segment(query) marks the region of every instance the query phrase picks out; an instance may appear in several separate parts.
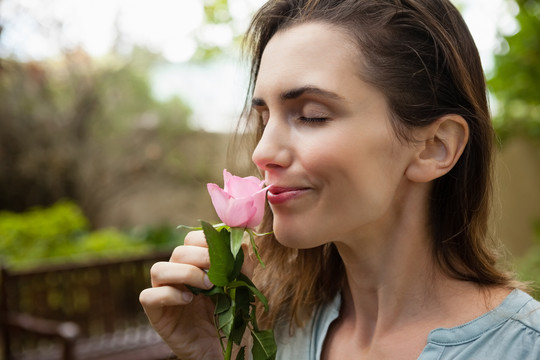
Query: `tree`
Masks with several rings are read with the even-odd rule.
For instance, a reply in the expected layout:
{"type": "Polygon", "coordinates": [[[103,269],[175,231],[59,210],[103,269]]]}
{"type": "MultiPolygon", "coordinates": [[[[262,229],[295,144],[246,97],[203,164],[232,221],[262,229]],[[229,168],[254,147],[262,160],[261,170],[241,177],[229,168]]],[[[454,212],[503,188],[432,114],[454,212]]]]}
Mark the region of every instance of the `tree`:
{"type": "MultiPolygon", "coordinates": [[[[87,196],[88,186],[82,186],[90,180],[88,173],[95,173],[93,180],[105,180],[112,173],[118,177],[122,175],[122,165],[136,155],[124,149],[122,139],[133,138],[140,128],[159,130],[179,134],[189,131],[188,120],[191,109],[177,97],[161,103],[152,96],[148,73],[151,63],[159,60],[156,55],[136,47],[128,59],[118,57],[103,63],[91,58],[83,51],[79,50],[50,61],[21,62],[10,59],[1,59],[0,78],[0,171],[0,210],[23,211],[35,205],[48,206],[61,199],[71,199],[80,203],[89,196],[95,206],[99,206],[109,194],[101,194],[96,190],[87,196]],[[118,162],[109,165],[113,159],[118,162]]],[[[102,183],[96,183],[96,188],[103,189],[102,183]]],[[[85,212],[91,207],[86,200],[85,212]]]]}
{"type": "Polygon", "coordinates": [[[490,88],[498,102],[498,111],[495,118],[495,125],[499,135],[503,138],[513,134],[523,134],[540,139],[540,0],[514,0],[519,8],[519,13],[515,16],[520,28],[516,34],[504,37],[502,48],[507,50],[495,55],[495,69],[493,75],[488,83],[490,88]]]}

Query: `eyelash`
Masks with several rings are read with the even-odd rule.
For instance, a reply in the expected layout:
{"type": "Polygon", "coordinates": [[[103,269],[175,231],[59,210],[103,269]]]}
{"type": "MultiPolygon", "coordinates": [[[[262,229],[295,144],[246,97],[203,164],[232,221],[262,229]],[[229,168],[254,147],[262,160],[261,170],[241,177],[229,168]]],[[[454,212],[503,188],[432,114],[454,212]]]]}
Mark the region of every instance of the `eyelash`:
{"type": "Polygon", "coordinates": [[[306,117],[302,116],[298,118],[303,122],[309,123],[312,124],[323,123],[329,120],[327,119],[329,118],[319,117],[306,117]]]}
{"type": "MultiPolygon", "coordinates": [[[[313,117],[299,116],[297,119],[301,122],[306,124],[307,125],[314,125],[312,126],[318,125],[322,125],[330,119],[327,117],[313,117]]],[[[259,115],[259,119],[261,126],[261,130],[262,128],[263,132],[266,126],[266,122],[264,120],[263,116],[259,115]]]]}

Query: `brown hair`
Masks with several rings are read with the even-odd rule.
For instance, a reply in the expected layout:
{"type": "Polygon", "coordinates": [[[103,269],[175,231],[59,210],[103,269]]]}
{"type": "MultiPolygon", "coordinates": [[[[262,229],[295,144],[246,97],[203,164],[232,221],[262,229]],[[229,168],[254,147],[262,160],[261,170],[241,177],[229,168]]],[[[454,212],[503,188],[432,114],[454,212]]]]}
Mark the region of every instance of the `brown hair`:
{"type": "MultiPolygon", "coordinates": [[[[456,8],[447,0],[274,0],[266,3],[255,16],[247,33],[246,43],[251,57],[251,80],[246,104],[249,103],[256,80],[263,51],[274,34],[289,27],[306,22],[322,22],[337,27],[350,36],[358,45],[362,59],[361,77],[376,87],[385,95],[391,111],[394,129],[401,139],[409,141],[409,129],[425,126],[447,114],[458,114],[468,122],[470,137],[462,156],[450,172],[434,181],[430,197],[429,220],[433,242],[434,259],[444,273],[453,278],[485,285],[511,285],[512,277],[497,268],[497,255],[488,242],[488,219],[492,187],[492,150],[494,136],[489,113],[484,75],[477,49],[465,23],[456,8]]],[[[279,317],[296,324],[300,325],[318,304],[330,301],[342,287],[344,279],[343,265],[334,244],[328,244],[318,248],[303,250],[285,248],[271,236],[260,242],[260,250],[267,265],[266,271],[256,271],[254,280],[269,298],[272,307],[267,319],[268,325],[272,326],[279,317]]],[[[272,218],[269,210],[263,223],[264,231],[271,230],[272,218]]],[[[246,119],[253,117],[246,105],[246,119]]]]}

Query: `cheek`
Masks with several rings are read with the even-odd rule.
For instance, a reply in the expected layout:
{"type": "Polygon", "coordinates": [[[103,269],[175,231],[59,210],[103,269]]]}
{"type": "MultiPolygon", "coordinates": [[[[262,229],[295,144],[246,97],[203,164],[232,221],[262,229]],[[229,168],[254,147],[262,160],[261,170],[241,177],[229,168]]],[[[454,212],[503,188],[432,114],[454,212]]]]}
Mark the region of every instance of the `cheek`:
{"type": "Polygon", "coordinates": [[[344,137],[338,137],[335,139],[329,138],[325,138],[315,143],[309,144],[303,144],[303,150],[301,155],[299,155],[299,160],[307,174],[312,178],[316,185],[323,186],[331,186],[334,191],[339,190],[345,192],[349,191],[359,183],[365,182],[373,171],[373,162],[372,158],[364,147],[358,145],[344,137]]]}
{"type": "Polygon", "coordinates": [[[406,158],[404,150],[396,148],[394,139],[384,133],[379,136],[365,137],[350,137],[343,136],[331,142],[320,142],[318,146],[312,147],[305,153],[310,154],[302,159],[304,169],[321,185],[326,197],[326,206],[335,211],[339,211],[343,216],[356,215],[363,213],[365,217],[370,213],[377,213],[384,210],[389,204],[406,168],[406,158]]]}
{"type": "Polygon", "coordinates": [[[362,150],[349,141],[346,137],[340,135],[340,133],[330,132],[325,132],[323,135],[308,139],[299,139],[297,142],[297,149],[296,154],[299,161],[304,169],[309,172],[326,174],[336,172],[342,172],[345,168],[349,167],[357,161],[362,155],[362,150]]]}

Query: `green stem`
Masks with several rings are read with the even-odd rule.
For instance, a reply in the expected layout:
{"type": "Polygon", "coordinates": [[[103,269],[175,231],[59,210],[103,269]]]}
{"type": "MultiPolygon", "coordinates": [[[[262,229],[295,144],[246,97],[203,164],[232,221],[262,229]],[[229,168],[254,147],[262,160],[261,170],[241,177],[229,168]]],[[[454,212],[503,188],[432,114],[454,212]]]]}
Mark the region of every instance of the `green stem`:
{"type": "MultiPolygon", "coordinates": [[[[224,360],[230,360],[232,356],[233,341],[228,337],[227,340],[227,346],[226,351],[224,356],[224,360]]],[[[235,317],[236,315],[236,300],[235,302],[236,294],[236,289],[234,288],[230,290],[231,304],[233,316],[235,317]]],[[[233,324],[232,328],[234,328],[235,324],[233,319],[233,324]]]]}
{"type": "Polygon", "coordinates": [[[225,355],[224,360],[230,360],[232,355],[233,342],[229,339],[228,338],[227,345],[227,346],[225,355]]]}

